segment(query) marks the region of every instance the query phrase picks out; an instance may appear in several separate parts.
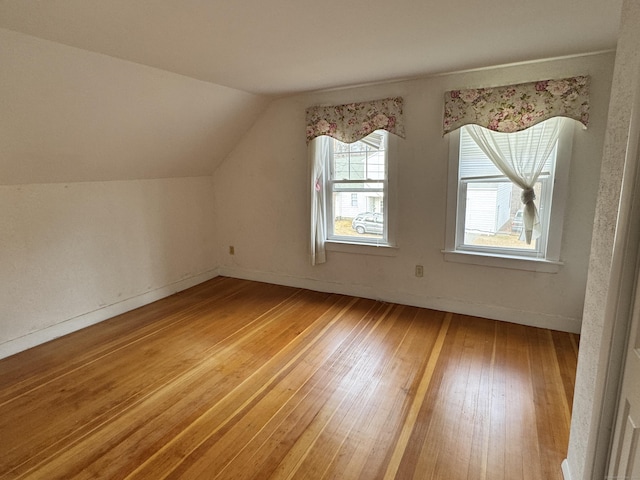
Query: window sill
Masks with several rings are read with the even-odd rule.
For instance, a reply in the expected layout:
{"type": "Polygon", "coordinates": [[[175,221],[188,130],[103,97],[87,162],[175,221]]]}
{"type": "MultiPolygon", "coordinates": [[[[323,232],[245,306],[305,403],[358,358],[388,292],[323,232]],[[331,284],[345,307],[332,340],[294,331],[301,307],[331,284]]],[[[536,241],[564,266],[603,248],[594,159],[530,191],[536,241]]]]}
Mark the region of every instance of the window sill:
{"type": "Polygon", "coordinates": [[[331,251],[345,253],[370,255],[387,256],[389,257],[398,255],[398,247],[387,245],[380,245],[351,242],[325,241],[325,247],[326,251],[331,251]]]}
{"type": "Polygon", "coordinates": [[[546,273],[558,273],[564,262],[533,258],[516,257],[505,255],[493,255],[474,252],[443,250],[444,257],[445,261],[493,267],[532,271],[546,273]]]}

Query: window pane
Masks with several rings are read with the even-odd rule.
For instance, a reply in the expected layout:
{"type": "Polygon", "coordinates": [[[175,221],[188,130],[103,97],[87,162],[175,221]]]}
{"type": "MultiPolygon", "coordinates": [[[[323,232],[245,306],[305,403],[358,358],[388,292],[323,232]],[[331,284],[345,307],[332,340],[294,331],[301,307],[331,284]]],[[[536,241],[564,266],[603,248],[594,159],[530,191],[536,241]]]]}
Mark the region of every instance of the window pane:
{"type": "MultiPolygon", "coordinates": [[[[486,155],[471,137],[468,132],[467,127],[463,127],[460,133],[459,174],[461,179],[485,176],[498,176],[503,174],[500,171],[486,155]]],[[[531,157],[535,158],[535,152],[528,153],[523,147],[528,144],[526,141],[527,137],[519,135],[519,133],[503,133],[493,132],[493,135],[502,150],[509,151],[507,137],[517,140],[516,146],[517,150],[521,154],[520,161],[532,161],[531,157]]],[[[530,128],[536,135],[534,145],[541,139],[550,139],[550,130],[544,130],[542,123],[530,128]]],[[[554,169],[554,160],[556,156],[555,150],[548,158],[542,170],[546,172],[552,172],[554,169]]]]}
{"type": "Polygon", "coordinates": [[[345,180],[350,179],[350,174],[349,155],[335,153],[334,155],[333,178],[336,180],[345,180]]]}
{"type": "Polygon", "coordinates": [[[349,174],[348,179],[353,179],[362,180],[366,179],[366,155],[363,153],[354,153],[352,152],[349,156],[349,174]]]}
{"type": "Polygon", "coordinates": [[[462,128],[460,134],[460,150],[459,175],[461,179],[472,177],[487,176],[498,176],[503,174],[500,171],[486,155],[471,137],[465,128],[462,128]]]}
{"type": "Polygon", "coordinates": [[[371,179],[382,180],[385,178],[385,157],[384,152],[376,152],[368,156],[367,163],[367,179],[371,179]]]}
{"type": "Polygon", "coordinates": [[[384,204],[384,194],[381,192],[357,192],[355,193],[351,192],[335,192],[333,195],[333,232],[335,236],[358,237],[367,237],[382,238],[384,234],[384,216],[383,212],[384,204]]]}
{"type": "Polygon", "coordinates": [[[337,154],[338,153],[344,153],[349,152],[349,144],[344,143],[339,141],[335,139],[332,139],[333,143],[334,152],[337,154]]]}
{"type": "MultiPolygon", "coordinates": [[[[500,182],[469,182],[466,186],[466,209],[463,245],[468,246],[478,246],[511,249],[523,249],[535,251],[537,247],[537,240],[533,240],[529,246],[521,235],[523,231],[523,206],[520,198],[522,190],[508,181],[500,182]]],[[[537,198],[540,199],[542,185],[539,181],[534,188],[537,198]]]]}
{"type": "Polygon", "coordinates": [[[384,197],[387,186],[387,154],[386,149],[388,134],[384,131],[376,131],[359,141],[348,144],[332,139],[332,152],[329,165],[330,177],[327,183],[327,237],[332,240],[379,244],[388,240],[384,197]]]}
{"type": "MultiPolygon", "coordinates": [[[[368,179],[381,180],[385,179],[386,170],[385,165],[386,157],[386,153],[384,149],[384,143],[379,140],[373,143],[368,136],[364,140],[348,144],[333,139],[333,162],[331,170],[333,176],[332,180],[364,180],[368,179]]],[[[374,133],[370,137],[374,135],[381,136],[374,133]]]]}

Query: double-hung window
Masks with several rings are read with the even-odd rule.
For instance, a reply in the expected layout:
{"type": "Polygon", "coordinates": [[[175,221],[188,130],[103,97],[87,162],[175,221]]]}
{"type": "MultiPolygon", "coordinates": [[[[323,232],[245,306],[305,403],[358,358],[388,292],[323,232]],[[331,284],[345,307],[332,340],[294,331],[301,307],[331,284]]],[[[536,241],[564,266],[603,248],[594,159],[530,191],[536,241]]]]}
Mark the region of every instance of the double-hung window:
{"type": "MultiPolygon", "coordinates": [[[[564,210],[564,202],[571,152],[572,120],[552,119],[561,123],[559,139],[549,146],[551,153],[540,166],[537,180],[533,186],[533,192],[538,213],[540,235],[527,242],[525,230],[523,190],[511,181],[496,165],[474,139],[468,125],[451,134],[449,173],[449,191],[447,221],[446,258],[450,260],[492,265],[488,257],[500,258],[502,266],[552,271],[558,268],[548,264],[559,264],[560,247],[564,210]],[[547,267],[528,263],[527,259],[546,262],[547,267]],[[509,264],[513,259],[521,261],[509,264]]],[[[542,144],[548,143],[550,131],[543,122],[530,128],[528,132],[523,131],[508,134],[485,131],[496,148],[507,153],[518,151],[520,166],[534,161],[535,151],[542,144]],[[512,137],[508,142],[506,135],[512,137]]]]}
{"type": "Polygon", "coordinates": [[[384,245],[389,245],[389,226],[388,192],[389,188],[388,147],[389,134],[383,130],[377,130],[360,140],[352,143],[345,143],[331,137],[324,137],[322,141],[329,142],[329,154],[326,158],[327,164],[325,170],[327,177],[325,182],[326,220],[327,241],[384,245]]]}
{"type": "Polygon", "coordinates": [[[311,190],[310,207],[310,258],[312,266],[326,262],[326,250],[381,255],[393,254],[393,248],[370,248],[393,246],[394,192],[393,184],[395,176],[393,156],[390,152],[390,145],[395,148],[395,143],[390,137],[404,138],[403,100],[400,96],[384,99],[339,105],[309,107],[306,111],[306,136],[309,149],[311,190]]]}
{"type": "Polygon", "coordinates": [[[560,264],[560,249],[572,138],[576,121],[587,127],[589,120],[589,76],[577,76],[493,87],[452,90],[444,93],[443,135],[450,134],[449,186],[447,204],[447,233],[444,253],[446,260],[549,272],[557,271],[560,264]]]}

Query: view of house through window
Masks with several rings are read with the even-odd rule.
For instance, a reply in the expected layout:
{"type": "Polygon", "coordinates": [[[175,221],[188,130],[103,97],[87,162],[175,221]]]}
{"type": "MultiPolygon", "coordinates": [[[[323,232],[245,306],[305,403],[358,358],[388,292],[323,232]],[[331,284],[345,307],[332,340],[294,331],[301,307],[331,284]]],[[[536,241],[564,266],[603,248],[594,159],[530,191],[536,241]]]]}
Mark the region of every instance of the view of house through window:
{"type": "MultiPolygon", "coordinates": [[[[541,236],[527,243],[524,236],[522,190],[505,176],[488,157],[467,131],[467,127],[460,128],[458,161],[457,170],[457,205],[455,243],[455,250],[480,253],[545,258],[550,227],[550,219],[558,148],[557,143],[547,159],[533,188],[542,232],[541,236]]],[[[517,133],[508,134],[517,139],[517,148],[522,150],[523,165],[533,162],[536,154],[535,147],[550,139],[543,138],[549,134],[542,124],[531,127],[533,138],[517,133]]],[[[499,134],[496,138],[498,147],[507,150],[515,146],[507,144],[505,134],[499,134]]]]}
{"type": "MultiPolygon", "coordinates": [[[[523,237],[523,211],[521,199],[521,189],[506,178],[499,181],[482,181],[478,180],[465,182],[462,186],[465,196],[464,201],[466,205],[462,245],[471,247],[476,246],[485,246],[498,248],[536,250],[539,239],[532,240],[531,244],[527,244],[523,237]]],[[[541,193],[543,184],[540,180],[534,187],[537,198],[542,198],[541,193]]],[[[538,214],[543,214],[541,208],[538,214]]]]}
{"type": "Polygon", "coordinates": [[[349,144],[331,138],[331,152],[329,159],[327,189],[327,236],[329,240],[355,241],[365,243],[385,243],[387,239],[387,214],[385,200],[387,188],[387,131],[379,130],[356,142],[349,144]]]}

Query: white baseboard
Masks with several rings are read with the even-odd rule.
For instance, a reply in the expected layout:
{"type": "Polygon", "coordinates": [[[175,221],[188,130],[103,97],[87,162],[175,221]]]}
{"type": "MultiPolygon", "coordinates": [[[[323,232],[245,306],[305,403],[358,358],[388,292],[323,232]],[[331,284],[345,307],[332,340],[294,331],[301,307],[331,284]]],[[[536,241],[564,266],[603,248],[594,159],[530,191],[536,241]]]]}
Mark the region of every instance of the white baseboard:
{"type": "Polygon", "coordinates": [[[562,471],[564,480],[571,480],[572,477],[571,476],[569,468],[568,460],[566,458],[562,463],[562,471]]]}
{"type": "Polygon", "coordinates": [[[499,306],[473,303],[396,291],[386,291],[382,292],[370,286],[325,281],[282,274],[229,267],[221,267],[219,271],[220,275],[295,287],[330,293],[336,293],[425,308],[509,322],[529,326],[543,328],[573,333],[580,333],[582,320],[573,318],[536,312],[516,310],[499,306]]]}
{"type": "MultiPolygon", "coordinates": [[[[448,299],[416,295],[403,292],[381,292],[370,286],[323,281],[289,275],[228,267],[221,267],[220,269],[208,271],[150,291],[108,306],[69,319],[41,330],[10,340],[0,344],[0,359],[17,353],[153,302],[221,275],[330,293],[342,294],[407,305],[510,322],[530,326],[575,333],[580,333],[581,323],[579,319],[548,315],[535,312],[519,311],[498,306],[469,303],[448,299]]],[[[570,478],[565,473],[565,480],[570,478]]],[[[563,473],[566,466],[563,462],[563,473]]]]}
{"type": "Polygon", "coordinates": [[[38,331],[16,338],[0,344],[0,359],[20,352],[97,323],[161,299],[201,283],[218,276],[217,270],[211,270],[155,289],[133,297],[69,319],[38,331]]]}

